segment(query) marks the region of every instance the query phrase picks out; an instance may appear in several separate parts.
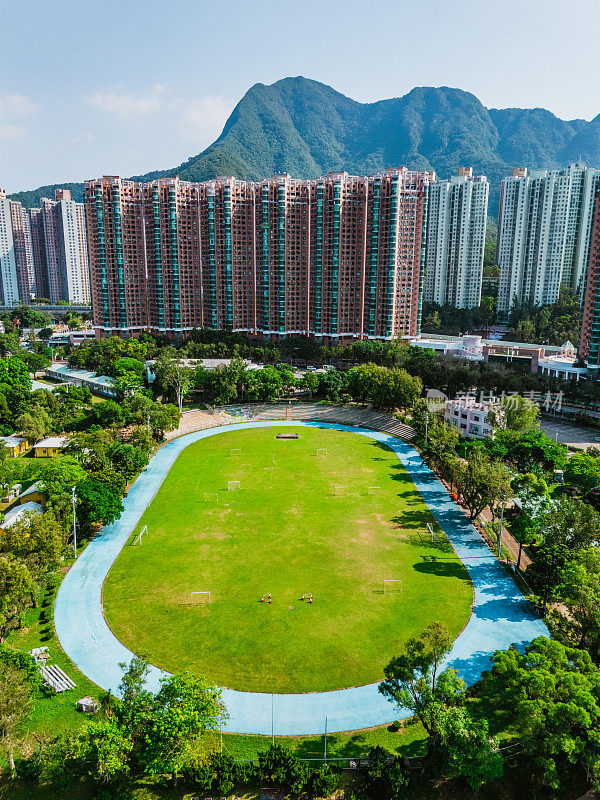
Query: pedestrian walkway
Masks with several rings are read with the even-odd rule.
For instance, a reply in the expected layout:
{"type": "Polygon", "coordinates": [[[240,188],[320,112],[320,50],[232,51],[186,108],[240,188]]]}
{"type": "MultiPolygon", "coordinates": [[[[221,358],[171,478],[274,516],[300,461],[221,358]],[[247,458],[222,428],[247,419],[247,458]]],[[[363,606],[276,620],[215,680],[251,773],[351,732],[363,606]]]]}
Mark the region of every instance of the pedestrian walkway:
{"type": "MultiPolygon", "coordinates": [[[[474,608],[468,623],[456,640],[447,661],[469,685],[476,682],[484,669],[489,669],[491,654],[512,644],[522,647],[537,636],[549,634],[544,625],[437,478],[424,463],[415,448],[387,433],[328,422],[295,422],[282,420],[241,423],[238,428],[306,426],[343,430],[367,437],[386,445],[395,452],[467,569],[474,585],[474,608]]],[[[199,431],[177,438],[160,448],[145,471],[137,478],[124,501],[125,510],[117,522],[103,528],[89,544],[66,576],[60,588],[55,605],[55,624],[61,646],[78,668],[101,688],[115,692],[121,680],[120,663],[129,663],[133,654],[112,634],[103,616],[101,592],[104,579],[180,452],[194,442],[232,429],[229,425],[199,431]]],[[[320,693],[276,695],[223,690],[223,699],[231,716],[223,731],[269,735],[308,735],[322,732],[326,716],[328,729],[332,733],[385,724],[408,716],[408,712],[397,709],[380,694],[376,684],[320,693]]],[[[146,687],[156,692],[165,673],[151,666],[146,687]]]]}

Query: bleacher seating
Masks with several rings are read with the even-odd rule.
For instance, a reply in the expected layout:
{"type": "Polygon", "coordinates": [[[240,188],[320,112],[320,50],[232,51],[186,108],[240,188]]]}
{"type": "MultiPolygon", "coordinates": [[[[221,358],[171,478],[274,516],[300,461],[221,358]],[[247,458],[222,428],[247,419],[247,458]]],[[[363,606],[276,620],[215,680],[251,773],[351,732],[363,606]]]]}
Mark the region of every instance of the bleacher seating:
{"type": "Polygon", "coordinates": [[[373,409],[369,406],[333,405],[314,403],[283,403],[243,404],[188,411],[183,414],[178,429],[167,434],[166,438],[171,439],[191,432],[218,426],[238,424],[242,422],[282,420],[321,421],[368,428],[385,432],[409,442],[416,436],[414,430],[409,426],[399,421],[390,413],[373,409]]]}

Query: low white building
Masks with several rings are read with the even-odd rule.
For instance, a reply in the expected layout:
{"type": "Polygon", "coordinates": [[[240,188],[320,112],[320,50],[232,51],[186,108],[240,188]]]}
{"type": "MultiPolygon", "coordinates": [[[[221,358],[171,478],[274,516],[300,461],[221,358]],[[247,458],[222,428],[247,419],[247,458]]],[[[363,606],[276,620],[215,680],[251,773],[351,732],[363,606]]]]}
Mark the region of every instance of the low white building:
{"type": "Polygon", "coordinates": [[[9,528],[26,515],[30,513],[43,513],[44,509],[42,505],[35,502],[32,501],[16,506],[5,513],[5,517],[4,521],[0,526],[3,528],[9,528]]]}
{"type": "Polygon", "coordinates": [[[493,409],[500,418],[504,414],[498,405],[478,402],[473,398],[467,397],[447,401],[444,416],[445,423],[458,429],[460,435],[464,437],[481,439],[494,436],[494,428],[488,421],[488,415],[493,409]]]}
{"type": "Polygon", "coordinates": [[[71,385],[88,388],[93,392],[109,397],[113,397],[116,395],[113,378],[105,375],[99,375],[94,372],[80,369],[72,368],[64,364],[56,364],[47,368],[45,371],[46,376],[63,382],[71,385]]]}

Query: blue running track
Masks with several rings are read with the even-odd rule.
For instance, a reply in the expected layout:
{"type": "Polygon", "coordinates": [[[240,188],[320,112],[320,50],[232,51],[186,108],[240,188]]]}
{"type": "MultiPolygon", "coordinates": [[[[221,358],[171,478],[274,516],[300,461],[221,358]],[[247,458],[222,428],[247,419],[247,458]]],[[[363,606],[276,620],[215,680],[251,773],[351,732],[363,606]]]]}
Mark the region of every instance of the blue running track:
{"type": "MultiPolygon", "coordinates": [[[[395,452],[468,571],[474,586],[474,607],[469,621],[455,642],[447,661],[469,685],[476,682],[484,669],[489,668],[492,653],[513,643],[520,647],[548,631],[462,512],[413,447],[385,433],[344,425],[325,423],[272,421],[223,426],[188,434],[166,444],[153,457],[147,469],[137,478],[124,501],[125,510],[117,522],[103,528],[89,544],[63,580],[55,604],[55,626],[63,649],[80,670],[101,688],[115,692],[121,680],[120,663],[129,663],[133,654],[115,638],[104,619],[102,605],[102,585],[113,563],[181,451],[190,444],[221,433],[249,427],[279,427],[304,425],[352,432],[385,444],[395,452]]],[[[231,716],[223,730],[230,732],[270,735],[304,735],[322,733],[326,716],[328,732],[338,732],[385,724],[408,715],[397,709],[379,693],[376,684],[320,693],[296,694],[269,694],[223,690],[223,699],[231,716]]],[[[165,672],[151,666],[146,687],[155,692],[165,672]]]]}

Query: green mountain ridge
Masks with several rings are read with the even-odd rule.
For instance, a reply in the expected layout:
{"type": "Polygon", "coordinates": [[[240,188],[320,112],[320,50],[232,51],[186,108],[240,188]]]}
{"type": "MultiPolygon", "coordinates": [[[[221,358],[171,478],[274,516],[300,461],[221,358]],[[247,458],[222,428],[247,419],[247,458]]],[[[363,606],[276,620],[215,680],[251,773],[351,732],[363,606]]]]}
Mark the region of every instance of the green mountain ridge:
{"type": "MultiPolygon", "coordinates": [[[[433,169],[443,178],[455,173],[459,166],[472,166],[477,174],[486,174],[490,182],[490,213],[497,213],[500,180],[518,166],[533,168],[557,168],[581,159],[593,166],[600,166],[600,114],[592,120],[562,120],[546,109],[487,109],[471,92],[449,87],[417,87],[401,97],[362,104],[319,82],[301,77],[285,78],[270,85],[254,84],[234,108],[219,137],[206,149],[175,168],[133,176],[138,181],[179,174],[180,179],[198,181],[229,174],[241,179],[257,180],[284,171],[301,178],[315,178],[329,171],[345,171],[356,174],[369,174],[390,167],[406,166],[415,169],[433,169]]],[[[37,205],[41,196],[53,196],[54,188],[70,188],[75,199],[82,200],[83,184],[55,184],[10,195],[29,207],[37,205]]]]}

